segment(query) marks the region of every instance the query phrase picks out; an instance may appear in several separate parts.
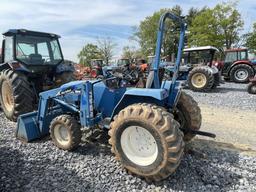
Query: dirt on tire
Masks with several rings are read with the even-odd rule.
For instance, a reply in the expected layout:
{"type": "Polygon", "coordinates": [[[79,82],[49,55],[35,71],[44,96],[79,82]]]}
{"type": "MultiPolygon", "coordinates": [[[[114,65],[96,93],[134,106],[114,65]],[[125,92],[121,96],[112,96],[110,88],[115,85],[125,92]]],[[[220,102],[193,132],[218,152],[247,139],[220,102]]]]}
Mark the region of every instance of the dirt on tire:
{"type": "Polygon", "coordinates": [[[61,149],[70,151],[76,149],[79,145],[81,141],[82,135],[81,129],[76,119],[69,115],[61,115],[52,120],[52,121],[50,125],[50,136],[57,147],[61,149]],[[54,129],[56,129],[58,125],[64,126],[68,131],[68,133],[70,136],[70,138],[67,143],[64,144],[59,142],[55,134],[54,129]]]}
{"type": "Polygon", "coordinates": [[[113,122],[111,123],[109,133],[110,137],[109,142],[112,147],[111,150],[114,153],[117,160],[121,161],[121,164],[130,172],[145,178],[146,180],[151,181],[158,181],[166,178],[174,172],[177,168],[180,163],[184,148],[183,133],[179,129],[179,123],[175,121],[172,115],[161,108],[151,104],[135,104],[127,107],[119,112],[115,117],[113,122]],[[129,124],[130,123],[134,123],[141,126],[149,131],[153,135],[156,140],[159,152],[155,161],[151,164],[147,166],[141,166],[133,162],[127,158],[122,149],[120,142],[120,140],[122,133],[129,124]]]}
{"type": "Polygon", "coordinates": [[[0,79],[0,100],[1,106],[7,118],[12,121],[17,121],[18,116],[32,111],[34,110],[36,105],[35,104],[36,96],[29,82],[24,74],[16,72],[10,69],[6,69],[2,71],[1,70],[0,79]],[[8,92],[3,91],[3,86],[4,84],[8,84],[10,91],[8,92]],[[6,97],[10,98],[7,100],[12,100],[12,104],[8,104],[6,101],[5,97],[6,97]],[[10,95],[5,95],[8,94],[10,95]]]}
{"type": "Polygon", "coordinates": [[[181,94],[179,100],[177,104],[177,112],[175,113],[174,114],[175,119],[179,122],[181,126],[180,129],[183,131],[184,135],[184,140],[188,142],[189,141],[191,140],[196,136],[188,131],[191,130],[197,131],[200,129],[202,120],[201,111],[197,103],[193,98],[193,97],[184,92],[181,92],[181,94]]]}

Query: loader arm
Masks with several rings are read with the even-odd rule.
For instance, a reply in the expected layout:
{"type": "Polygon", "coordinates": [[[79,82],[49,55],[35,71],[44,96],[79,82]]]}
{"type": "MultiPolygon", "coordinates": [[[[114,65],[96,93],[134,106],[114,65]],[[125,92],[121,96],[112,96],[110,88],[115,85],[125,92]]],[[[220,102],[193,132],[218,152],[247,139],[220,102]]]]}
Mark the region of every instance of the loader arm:
{"type": "Polygon", "coordinates": [[[100,81],[89,82],[91,81],[76,81],[64,85],[58,88],[46,91],[41,93],[39,102],[38,111],[26,114],[19,116],[18,121],[18,128],[16,133],[16,137],[20,138],[25,141],[30,141],[35,139],[40,138],[45,135],[49,134],[49,127],[52,120],[56,117],[62,114],[72,113],[73,114],[79,116],[81,126],[86,127],[90,127],[98,123],[101,119],[101,113],[95,116],[93,113],[94,106],[92,88],[94,84],[100,81]]]}

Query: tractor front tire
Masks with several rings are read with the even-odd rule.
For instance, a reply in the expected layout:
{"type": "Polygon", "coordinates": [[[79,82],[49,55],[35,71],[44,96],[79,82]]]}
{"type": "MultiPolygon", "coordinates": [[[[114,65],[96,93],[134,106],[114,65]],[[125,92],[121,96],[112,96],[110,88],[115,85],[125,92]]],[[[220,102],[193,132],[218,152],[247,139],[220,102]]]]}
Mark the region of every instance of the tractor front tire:
{"type": "Polygon", "coordinates": [[[8,69],[4,69],[6,70],[1,71],[0,78],[0,100],[1,106],[5,115],[9,120],[13,121],[17,121],[17,119],[19,115],[33,111],[35,108],[35,104],[36,94],[31,87],[31,86],[25,75],[21,73],[13,71],[14,70],[8,69]]]}
{"type": "Polygon", "coordinates": [[[256,82],[250,82],[248,85],[247,89],[248,93],[252,94],[256,94],[256,82]]]}
{"type": "Polygon", "coordinates": [[[188,141],[192,140],[195,135],[190,132],[190,130],[198,131],[200,129],[202,120],[201,111],[196,101],[189,95],[184,92],[181,92],[181,94],[179,100],[177,104],[177,109],[176,109],[174,114],[175,120],[179,122],[180,124],[180,129],[183,131],[184,135],[184,141],[188,142],[188,141]]]}
{"type": "Polygon", "coordinates": [[[77,148],[81,141],[82,134],[80,126],[75,118],[69,115],[61,115],[52,120],[52,121],[50,125],[50,135],[52,140],[57,147],[61,149],[70,151],[75,149],[76,148],[77,148]]]}
{"type": "Polygon", "coordinates": [[[120,111],[111,124],[109,132],[110,137],[109,142],[112,146],[111,150],[115,155],[116,159],[120,161],[123,167],[127,169],[129,172],[144,178],[148,181],[159,181],[166,178],[175,171],[180,163],[184,148],[183,134],[179,128],[179,123],[174,119],[172,115],[160,107],[149,104],[134,104],[120,111]]]}
{"type": "Polygon", "coordinates": [[[194,91],[207,91],[211,89],[213,87],[214,83],[214,76],[212,72],[209,67],[204,66],[202,67],[196,67],[189,72],[188,76],[188,80],[187,80],[189,88],[194,91]]]}
{"type": "Polygon", "coordinates": [[[230,71],[230,77],[231,81],[238,83],[246,83],[250,80],[248,79],[254,75],[254,71],[252,67],[246,64],[238,64],[234,66],[230,71]]]}

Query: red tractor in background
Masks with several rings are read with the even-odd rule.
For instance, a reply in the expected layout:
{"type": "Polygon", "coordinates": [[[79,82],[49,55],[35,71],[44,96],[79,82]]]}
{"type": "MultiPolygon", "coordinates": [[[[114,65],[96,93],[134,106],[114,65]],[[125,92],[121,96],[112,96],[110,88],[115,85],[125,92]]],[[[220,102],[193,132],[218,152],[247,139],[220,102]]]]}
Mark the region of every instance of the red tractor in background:
{"type": "Polygon", "coordinates": [[[88,66],[84,66],[81,64],[76,64],[75,67],[75,73],[74,73],[76,80],[82,80],[90,78],[98,78],[103,75],[102,68],[103,64],[103,60],[101,59],[92,59],[89,68],[88,66]]]}
{"type": "Polygon", "coordinates": [[[90,76],[91,68],[89,67],[84,66],[80,64],[76,64],[74,65],[75,69],[74,75],[76,80],[82,80],[89,77],[90,76]]]}
{"type": "Polygon", "coordinates": [[[90,77],[94,78],[98,78],[99,76],[103,76],[103,72],[102,70],[103,64],[103,60],[101,59],[92,59],[91,62],[91,68],[90,77]]]}
{"type": "Polygon", "coordinates": [[[225,58],[223,62],[221,62],[222,68],[222,74],[226,80],[230,80],[235,82],[238,83],[246,83],[248,82],[250,78],[254,76],[256,71],[256,59],[254,55],[247,50],[249,49],[243,48],[239,48],[235,49],[230,49],[225,51],[225,58]]]}

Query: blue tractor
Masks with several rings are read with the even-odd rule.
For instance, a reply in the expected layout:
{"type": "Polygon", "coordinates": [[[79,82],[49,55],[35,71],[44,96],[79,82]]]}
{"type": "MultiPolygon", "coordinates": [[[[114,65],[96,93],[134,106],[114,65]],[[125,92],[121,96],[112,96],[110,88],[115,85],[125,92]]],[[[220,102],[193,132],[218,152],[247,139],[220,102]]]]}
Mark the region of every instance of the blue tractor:
{"type": "MultiPolygon", "coordinates": [[[[220,85],[221,81],[221,73],[219,69],[215,66],[217,62],[214,62],[215,53],[218,52],[218,49],[212,46],[203,46],[201,47],[197,47],[187,48],[183,50],[183,55],[184,63],[180,67],[178,76],[178,80],[182,80],[186,82],[185,83],[191,90],[196,91],[208,91],[215,88],[220,85]]],[[[166,66],[165,67],[167,74],[167,75],[171,77],[175,69],[176,68],[172,65],[166,66]]]]}
{"type": "Polygon", "coordinates": [[[19,115],[35,110],[38,102],[40,92],[54,88],[66,83],[72,80],[74,68],[70,63],[64,63],[63,57],[58,39],[61,38],[55,34],[31,31],[23,29],[12,29],[2,34],[4,37],[3,39],[0,63],[0,100],[1,106],[6,117],[12,121],[16,121],[19,115]]]}
{"type": "Polygon", "coordinates": [[[72,150],[79,146],[82,134],[80,128],[93,129],[97,126],[107,129],[110,137],[109,142],[112,147],[111,151],[115,154],[116,159],[127,169],[132,173],[140,176],[150,181],[159,181],[171,175],[177,168],[180,163],[183,153],[185,141],[190,141],[196,134],[207,135],[211,134],[199,131],[201,123],[201,116],[200,109],[192,97],[181,91],[181,83],[176,80],[180,63],[183,46],[185,30],[185,23],[182,19],[170,13],[166,13],[161,16],[157,37],[156,58],[150,76],[149,80],[154,80],[149,83],[147,88],[128,88],[121,83],[122,79],[114,77],[103,80],[83,81],[76,81],[65,84],[58,88],[47,91],[41,93],[38,111],[21,115],[18,120],[18,125],[16,134],[17,138],[24,140],[28,142],[42,137],[49,134],[54,144],[59,148],[65,150],[72,150]],[[161,47],[163,38],[165,22],[166,19],[171,19],[180,24],[180,36],[179,45],[175,68],[175,72],[171,81],[159,81],[159,67],[161,47]]]}

